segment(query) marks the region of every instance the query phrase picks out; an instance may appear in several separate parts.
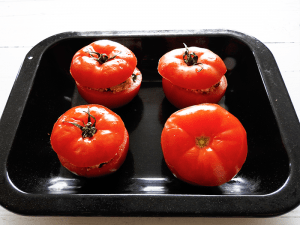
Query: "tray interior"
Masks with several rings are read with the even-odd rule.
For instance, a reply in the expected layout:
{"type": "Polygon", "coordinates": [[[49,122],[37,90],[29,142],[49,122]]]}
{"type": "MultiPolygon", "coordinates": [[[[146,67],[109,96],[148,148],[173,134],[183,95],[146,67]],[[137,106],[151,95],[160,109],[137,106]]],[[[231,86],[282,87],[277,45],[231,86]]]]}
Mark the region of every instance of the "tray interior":
{"type": "Polygon", "coordinates": [[[143,75],[143,81],[141,89],[138,95],[131,103],[114,111],[122,117],[130,135],[130,149],[125,162],[115,174],[106,177],[90,179],[75,176],[62,167],[50,145],[50,136],[53,125],[60,115],[73,106],[87,103],[79,96],[74,82],[69,73],[69,68],[72,57],[78,49],[100,38],[69,38],[56,43],[44,52],[37,70],[35,79],[7,161],[7,172],[12,184],[23,192],[35,194],[149,194],[226,195],[261,195],[273,192],[281,188],[289,176],[289,159],[281,140],[281,136],[260,74],[254,57],[249,47],[236,38],[225,36],[208,36],[183,36],[153,37],[107,37],[123,44],[132,50],[138,58],[138,67],[143,75]],[[175,48],[182,48],[184,42],[188,45],[209,48],[221,57],[226,63],[228,70],[226,74],[228,81],[228,88],[220,104],[239,119],[246,129],[248,137],[248,157],[240,173],[231,181],[219,187],[197,187],[182,182],[174,177],[168,169],[164,161],[160,145],[160,137],[165,121],[177,109],[171,105],[165,97],[161,85],[161,79],[157,71],[158,60],[165,53],[175,48]]]}

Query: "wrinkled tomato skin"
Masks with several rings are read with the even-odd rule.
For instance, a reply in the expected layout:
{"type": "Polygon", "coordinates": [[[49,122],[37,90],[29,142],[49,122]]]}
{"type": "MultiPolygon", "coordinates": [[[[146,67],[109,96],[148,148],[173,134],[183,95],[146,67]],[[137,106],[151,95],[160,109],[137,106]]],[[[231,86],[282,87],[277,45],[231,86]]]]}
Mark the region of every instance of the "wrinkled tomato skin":
{"type": "Polygon", "coordinates": [[[72,172],[80,176],[93,177],[106,175],[115,172],[122,164],[126,158],[129,146],[129,135],[121,118],[111,110],[103,106],[94,104],[73,107],[59,117],[53,127],[50,139],[52,148],[56,153],[63,166],[72,172]],[[91,123],[95,123],[95,127],[97,130],[93,136],[89,137],[82,137],[82,131],[76,124],[83,126],[88,123],[88,110],[93,117],[90,117],[91,123]]]}
{"type": "Polygon", "coordinates": [[[179,109],[181,109],[190,106],[205,103],[218,103],[224,95],[226,91],[227,87],[227,81],[225,76],[223,76],[220,81],[220,83],[218,87],[217,87],[212,91],[205,93],[200,93],[202,92],[197,93],[193,92],[193,91],[182,88],[171,83],[171,82],[164,78],[162,78],[162,84],[165,95],[169,102],[179,109]]]}
{"type": "Polygon", "coordinates": [[[99,104],[111,109],[118,108],[123,106],[129,103],[138,93],[140,89],[142,80],[142,76],[139,70],[136,67],[135,73],[137,76],[136,81],[128,88],[122,91],[114,93],[109,91],[105,92],[97,91],[98,90],[89,89],[80,85],[80,84],[76,82],[77,88],[79,93],[83,99],[87,102],[91,104],[99,104]]]}
{"type": "Polygon", "coordinates": [[[241,169],[246,159],[248,150],[247,143],[247,135],[243,126],[237,118],[218,105],[207,103],[188,107],[180,110],[171,115],[166,122],[161,135],[161,145],[165,161],[168,167],[175,177],[183,181],[194,185],[207,186],[219,186],[231,180],[241,169]],[[205,137],[207,141],[204,146],[199,146],[198,140],[205,137]]]}

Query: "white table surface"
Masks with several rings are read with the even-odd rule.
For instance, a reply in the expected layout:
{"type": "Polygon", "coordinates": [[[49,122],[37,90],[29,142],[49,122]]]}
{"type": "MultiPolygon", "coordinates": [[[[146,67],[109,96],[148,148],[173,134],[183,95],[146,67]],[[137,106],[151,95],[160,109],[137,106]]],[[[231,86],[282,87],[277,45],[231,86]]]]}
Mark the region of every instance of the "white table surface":
{"type": "MultiPolygon", "coordinates": [[[[1,116],[20,66],[28,51],[39,42],[48,37],[58,33],[70,31],[151,30],[188,30],[211,29],[226,29],[238,31],[254,37],[263,42],[272,52],[276,60],[297,114],[300,119],[300,0],[268,0],[236,1],[232,0],[204,1],[196,0],[182,1],[174,0],[166,1],[162,0],[140,1],[136,0],[94,1],[81,1],[43,0],[39,1],[21,0],[0,0],[0,116],[1,116]]],[[[75,217],[30,217],[17,215],[8,211],[0,206],[0,224],[29,224],[33,225],[40,224],[106,224],[110,225],[117,224],[148,224],[165,225],[170,224],[174,225],[181,224],[241,224],[248,225],[252,224],[263,225],[270,224],[274,225],[281,224],[293,225],[300,224],[300,207],[284,215],[272,218],[147,218],[99,217],[95,218],[75,217]]]]}

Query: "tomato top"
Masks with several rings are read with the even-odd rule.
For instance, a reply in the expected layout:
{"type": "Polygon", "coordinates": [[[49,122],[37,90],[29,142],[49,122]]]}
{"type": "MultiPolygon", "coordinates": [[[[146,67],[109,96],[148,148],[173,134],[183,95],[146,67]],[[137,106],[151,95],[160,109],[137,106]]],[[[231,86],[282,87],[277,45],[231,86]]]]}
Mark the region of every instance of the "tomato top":
{"type": "Polygon", "coordinates": [[[221,78],[227,71],[226,67],[222,59],[217,55],[208,49],[196,47],[185,48],[175,49],[167,53],[160,58],[158,66],[158,71],[160,75],[168,80],[175,85],[185,88],[190,89],[204,89],[209,88],[219,82],[221,78]]]}
{"type": "Polygon", "coordinates": [[[118,150],[122,147],[127,131],[121,118],[116,114],[107,108],[106,107],[94,104],[84,105],[72,108],[63,114],[54,125],[51,137],[51,144],[55,152],[59,155],[65,158],[74,165],[80,167],[87,167],[97,165],[101,163],[108,162],[115,156],[118,150]],[[84,134],[83,130],[78,127],[88,127],[88,122],[90,122],[90,128],[94,125],[95,129],[92,135],[88,133],[84,134]]]}
{"type": "Polygon", "coordinates": [[[92,88],[108,88],[119,84],[123,82],[131,76],[137,64],[137,60],[133,52],[126,47],[116,42],[108,40],[99,40],[81,49],[74,55],[71,63],[70,72],[73,77],[80,85],[92,88]]]}
{"type": "Polygon", "coordinates": [[[178,111],[171,115],[165,124],[162,134],[162,147],[166,163],[174,174],[179,178],[190,183],[207,186],[217,186],[229,181],[235,176],[245,162],[247,154],[247,142],[246,131],[238,119],[220,106],[216,104],[211,104],[207,103],[188,107],[178,111]]]}

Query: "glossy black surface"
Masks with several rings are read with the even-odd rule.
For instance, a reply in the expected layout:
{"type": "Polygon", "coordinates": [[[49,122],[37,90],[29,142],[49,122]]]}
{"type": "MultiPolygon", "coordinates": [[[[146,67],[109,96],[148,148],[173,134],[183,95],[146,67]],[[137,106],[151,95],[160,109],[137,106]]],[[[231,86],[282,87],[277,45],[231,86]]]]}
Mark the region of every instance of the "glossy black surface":
{"type": "Polygon", "coordinates": [[[29,215],[69,215],[156,216],[275,216],[286,212],[299,205],[299,185],[296,180],[299,176],[299,142],[297,136],[299,132],[299,124],[288,95],[273,57],[263,44],[252,37],[229,31],[174,32],[111,33],[64,33],[46,39],[33,48],[27,55],[9,100],[1,121],[1,160],[0,203],[14,212],[29,215]],[[165,53],[175,48],[183,48],[183,42],[190,46],[197,46],[211,49],[223,59],[228,69],[226,75],[228,82],[228,88],[220,104],[239,119],[247,131],[249,150],[246,162],[238,175],[231,181],[219,187],[197,187],[181,182],[172,175],[165,164],[160,145],[160,135],[165,122],[170,115],[177,110],[165,97],[161,85],[161,78],[157,71],[158,60],[165,53]],[[69,68],[72,57],[77,50],[86,45],[101,38],[107,38],[123,44],[132,50],[138,58],[138,67],[143,75],[143,82],[139,94],[131,103],[114,111],[121,116],[130,134],[130,148],[125,162],[115,174],[101,178],[88,179],[75,176],[61,166],[55,153],[51,148],[49,139],[53,125],[59,116],[73,106],[87,103],[80,97],[69,73],[69,68]],[[27,207],[22,208],[26,201],[27,207]]]}

